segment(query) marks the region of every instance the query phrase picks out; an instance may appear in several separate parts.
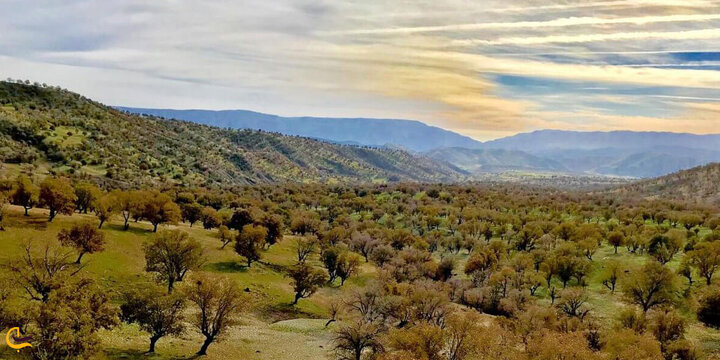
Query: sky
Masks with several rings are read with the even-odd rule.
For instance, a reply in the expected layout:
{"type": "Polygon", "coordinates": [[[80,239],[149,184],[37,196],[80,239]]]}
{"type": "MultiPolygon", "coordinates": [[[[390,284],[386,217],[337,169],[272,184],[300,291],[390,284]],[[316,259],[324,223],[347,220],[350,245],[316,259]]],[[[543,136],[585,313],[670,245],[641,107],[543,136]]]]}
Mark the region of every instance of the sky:
{"type": "Polygon", "coordinates": [[[63,87],[110,105],[186,109],[245,109],[287,116],[370,117],[418,120],[483,140],[541,129],[596,131],[624,130],[720,133],[720,1],[704,0],[483,0],[351,1],[269,0],[137,1],[129,0],[67,1],[0,0],[0,78],[26,79],[63,87]]]}

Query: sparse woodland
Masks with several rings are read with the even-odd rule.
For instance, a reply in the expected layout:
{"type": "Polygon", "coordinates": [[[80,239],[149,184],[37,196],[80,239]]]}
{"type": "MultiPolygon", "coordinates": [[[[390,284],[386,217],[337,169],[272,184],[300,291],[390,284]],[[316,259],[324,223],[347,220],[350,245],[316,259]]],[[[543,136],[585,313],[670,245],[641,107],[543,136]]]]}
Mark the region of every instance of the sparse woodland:
{"type": "Polygon", "coordinates": [[[270,268],[280,273],[284,291],[284,304],[271,309],[285,319],[311,317],[328,323],[320,329],[328,342],[327,359],[701,359],[717,357],[719,316],[720,218],[715,207],[506,185],[425,185],[413,184],[349,186],[297,185],[263,185],[221,189],[167,187],[153,190],[102,189],[91,183],[51,177],[38,181],[23,175],[2,181],[5,232],[0,233],[5,248],[17,255],[3,258],[4,274],[0,311],[2,327],[17,325],[38,340],[29,355],[40,358],[108,356],[102,337],[135,325],[146,335],[151,353],[167,339],[197,334],[196,349],[189,353],[212,354],[215,345],[239,340],[225,334],[271,308],[264,302],[263,288],[241,291],[248,285],[222,273],[270,268]],[[137,232],[147,234],[144,241],[131,245],[143,253],[141,272],[109,282],[111,268],[98,275],[96,267],[85,267],[112,245],[106,235],[137,232]],[[35,231],[45,242],[7,236],[30,226],[41,228],[60,220],[72,225],[53,236],[42,230],[35,231]],[[327,288],[333,291],[312,313],[297,310],[327,288]],[[234,260],[221,264],[232,269],[221,271],[211,251],[234,260]],[[47,215],[51,203],[56,209],[56,216],[32,217],[39,211],[47,215]],[[288,250],[281,259],[272,248],[286,246],[288,250]],[[215,243],[200,242],[195,234],[212,237],[215,243]]]}

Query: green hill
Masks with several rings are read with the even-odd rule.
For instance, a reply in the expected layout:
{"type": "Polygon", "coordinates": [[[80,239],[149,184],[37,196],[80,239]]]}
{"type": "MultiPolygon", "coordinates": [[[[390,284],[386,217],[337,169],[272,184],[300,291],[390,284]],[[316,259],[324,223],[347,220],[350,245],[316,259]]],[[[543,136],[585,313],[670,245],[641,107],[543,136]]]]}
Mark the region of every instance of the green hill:
{"type": "Polygon", "coordinates": [[[621,188],[621,190],[639,194],[646,197],[687,201],[720,205],[720,167],[720,163],[714,163],[681,171],[658,178],[639,181],[621,188]]]}
{"type": "Polygon", "coordinates": [[[130,185],[144,183],[171,182],[190,185],[231,185],[290,181],[326,183],[360,181],[418,181],[437,182],[457,180],[462,177],[462,171],[446,164],[400,150],[337,145],[311,139],[257,131],[223,129],[186,122],[127,114],[74,93],[56,88],[0,82],[0,161],[13,164],[31,163],[49,168],[51,172],[88,174],[100,180],[130,185]]]}

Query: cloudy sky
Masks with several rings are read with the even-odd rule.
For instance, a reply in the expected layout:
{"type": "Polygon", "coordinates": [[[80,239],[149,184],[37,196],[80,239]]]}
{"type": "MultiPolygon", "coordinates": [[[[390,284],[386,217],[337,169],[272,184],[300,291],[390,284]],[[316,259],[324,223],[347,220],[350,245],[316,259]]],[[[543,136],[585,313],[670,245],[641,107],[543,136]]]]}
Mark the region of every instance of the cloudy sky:
{"type": "Polygon", "coordinates": [[[56,84],[111,105],[168,108],[245,109],[290,116],[374,117],[416,119],[483,140],[539,129],[606,130],[630,129],[720,134],[720,0],[492,0],[344,1],[276,0],[130,1],[126,0],[66,1],[1,0],[0,9],[0,76],[56,84]]]}

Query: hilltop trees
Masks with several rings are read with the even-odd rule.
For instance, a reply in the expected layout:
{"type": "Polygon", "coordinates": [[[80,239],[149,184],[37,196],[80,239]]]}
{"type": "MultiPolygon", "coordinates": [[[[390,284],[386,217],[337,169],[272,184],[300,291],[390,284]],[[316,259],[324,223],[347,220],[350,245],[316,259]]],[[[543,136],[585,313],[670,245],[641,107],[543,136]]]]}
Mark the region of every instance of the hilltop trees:
{"type": "Polygon", "coordinates": [[[78,251],[79,255],[75,263],[80,264],[82,258],[85,254],[98,252],[103,250],[105,239],[103,234],[91,224],[84,223],[82,224],[76,225],[69,229],[64,229],[59,232],[58,239],[62,245],[73,247],[78,251]]]}
{"type": "Polygon", "coordinates": [[[177,230],[172,231],[164,231],[160,233],[151,241],[143,245],[146,263],[146,271],[155,273],[160,280],[167,283],[168,293],[172,292],[175,283],[183,280],[188,271],[197,269],[204,263],[202,246],[195,240],[190,238],[187,233],[177,230]]]}

